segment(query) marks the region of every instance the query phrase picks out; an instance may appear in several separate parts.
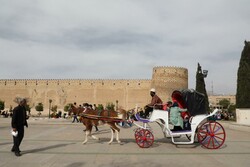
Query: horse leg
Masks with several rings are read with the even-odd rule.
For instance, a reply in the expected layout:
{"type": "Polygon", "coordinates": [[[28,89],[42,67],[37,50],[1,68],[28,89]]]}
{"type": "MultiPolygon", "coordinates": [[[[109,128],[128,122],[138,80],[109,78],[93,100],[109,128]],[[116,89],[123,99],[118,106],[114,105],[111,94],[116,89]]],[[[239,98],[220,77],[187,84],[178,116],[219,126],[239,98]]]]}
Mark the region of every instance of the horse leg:
{"type": "Polygon", "coordinates": [[[94,135],[91,134],[90,136],[94,139],[97,140],[101,140],[99,138],[94,135]]]}
{"type": "Polygon", "coordinates": [[[113,124],[111,125],[113,130],[116,134],[116,140],[120,145],[121,142],[119,138],[119,134],[120,130],[115,124],[113,124]]]}
{"type": "Polygon", "coordinates": [[[116,140],[120,145],[121,142],[119,138],[119,135],[120,129],[116,127],[115,131],[116,133],[116,140]]]}
{"type": "Polygon", "coordinates": [[[119,131],[118,130],[114,130],[116,131],[116,140],[120,145],[121,142],[119,138],[119,131]]]}
{"type": "Polygon", "coordinates": [[[87,143],[88,139],[88,136],[91,136],[92,138],[91,130],[92,132],[92,126],[89,120],[86,121],[82,124],[84,124],[86,128],[85,133],[85,139],[82,144],[83,144],[87,143]]]}
{"type": "Polygon", "coordinates": [[[113,142],[114,134],[114,129],[111,127],[110,126],[111,132],[111,138],[109,142],[107,143],[110,144],[113,142]]]}
{"type": "Polygon", "coordinates": [[[87,124],[85,134],[85,139],[82,143],[82,144],[86,144],[88,140],[88,136],[89,136],[96,140],[99,140],[99,138],[93,135],[92,135],[91,131],[92,133],[92,129],[93,125],[91,124],[87,124]]]}
{"type": "Polygon", "coordinates": [[[88,137],[91,133],[91,131],[86,129],[85,134],[85,139],[82,143],[82,144],[86,144],[88,140],[88,137]]]}
{"type": "MultiPolygon", "coordinates": [[[[92,130],[93,126],[97,127],[98,123],[97,121],[93,121],[92,119],[91,124],[91,128],[92,130]]],[[[96,140],[99,140],[99,138],[91,134],[91,137],[96,140]]]]}

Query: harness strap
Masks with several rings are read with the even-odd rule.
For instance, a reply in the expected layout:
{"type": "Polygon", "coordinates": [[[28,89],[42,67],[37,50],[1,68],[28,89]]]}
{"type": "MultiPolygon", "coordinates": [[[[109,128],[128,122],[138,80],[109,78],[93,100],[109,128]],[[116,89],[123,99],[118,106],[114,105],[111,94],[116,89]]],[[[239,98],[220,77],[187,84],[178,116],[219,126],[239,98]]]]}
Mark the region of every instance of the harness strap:
{"type": "Polygon", "coordinates": [[[108,109],[108,117],[110,117],[110,111],[108,109]]]}
{"type": "MultiPolygon", "coordinates": [[[[101,114],[103,110],[98,110],[98,111],[97,115],[100,116],[101,116],[101,114]]],[[[110,117],[110,112],[112,111],[107,110],[108,114],[108,117],[110,117]]]]}

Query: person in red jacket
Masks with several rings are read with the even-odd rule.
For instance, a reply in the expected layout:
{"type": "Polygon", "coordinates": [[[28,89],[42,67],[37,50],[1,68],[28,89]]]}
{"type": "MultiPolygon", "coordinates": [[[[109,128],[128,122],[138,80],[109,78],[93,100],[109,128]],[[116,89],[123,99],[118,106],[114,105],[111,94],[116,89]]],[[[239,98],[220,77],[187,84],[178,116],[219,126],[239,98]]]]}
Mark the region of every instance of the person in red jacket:
{"type": "Polygon", "coordinates": [[[28,127],[28,125],[27,121],[28,117],[26,111],[27,99],[23,98],[16,98],[16,102],[18,102],[18,106],[13,109],[13,113],[11,123],[13,135],[13,146],[11,150],[11,151],[15,153],[16,156],[21,156],[19,147],[21,143],[24,136],[24,126],[28,127]]]}

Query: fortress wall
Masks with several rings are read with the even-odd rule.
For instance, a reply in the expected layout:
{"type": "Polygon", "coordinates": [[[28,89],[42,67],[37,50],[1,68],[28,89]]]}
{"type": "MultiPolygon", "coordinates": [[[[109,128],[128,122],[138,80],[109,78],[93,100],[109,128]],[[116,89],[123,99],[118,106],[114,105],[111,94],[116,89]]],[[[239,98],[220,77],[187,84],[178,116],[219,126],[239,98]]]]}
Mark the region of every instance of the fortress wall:
{"type": "Polygon", "coordinates": [[[185,89],[189,88],[188,87],[188,71],[186,68],[178,67],[155,67],[153,68],[152,77],[152,82],[151,87],[157,88],[156,89],[157,93],[162,99],[164,102],[171,100],[171,95],[174,90],[185,89]]]}
{"type": "Polygon", "coordinates": [[[134,79],[130,80],[124,79],[119,79],[115,80],[111,79],[10,79],[0,79],[0,99],[5,101],[5,110],[8,110],[9,106],[17,106],[13,101],[16,96],[28,97],[30,106],[32,107],[32,114],[36,113],[34,106],[40,102],[44,104],[44,114],[48,113],[49,103],[49,99],[52,99],[52,105],[57,105],[59,110],[63,111],[64,106],[69,103],[77,102],[78,105],[87,102],[93,104],[102,104],[105,106],[107,102],[113,102],[115,105],[117,100],[119,106],[125,109],[129,109],[134,108],[136,104],[141,107],[150,102],[151,98],[149,94],[150,88],[155,87],[159,96],[161,97],[164,102],[171,99],[172,92],[177,89],[184,89],[188,88],[188,73],[187,69],[178,67],[155,67],[153,70],[152,79],[134,79]]]}
{"type": "MultiPolygon", "coordinates": [[[[68,89],[68,97],[67,102],[77,102],[78,104],[82,104],[83,102],[87,102],[93,104],[101,104],[106,105],[106,103],[111,102],[115,104],[118,99],[118,105],[124,108],[130,108],[134,107],[137,102],[137,98],[134,97],[138,96],[142,96],[139,94],[146,94],[142,92],[148,92],[149,88],[150,88],[151,80],[92,80],[92,82],[87,87],[83,86],[78,86],[78,89],[68,89]],[[134,93],[136,92],[137,94],[134,93]]],[[[140,101],[146,101],[141,99],[140,101]]]]}
{"type": "Polygon", "coordinates": [[[18,105],[13,102],[14,98],[18,96],[25,97],[29,97],[29,105],[34,108],[31,109],[36,113],[34,106],[40,102],[44,104],[44,113],[48,113],[49,99],[52,99],[52,105],[57,105],[59,110],[63,110],[64,106],[69,103],[77,102],[77,104],[82,104],[86,102],[93,104],[102,104],[105,106],[107,102],[111,102],[115,104],[118,99],[118,105],[126,109],[130,108],[134,108],[136,104],[143,105],[150,100],[148,96],[148,92],[150,88],[151,80],[105,80],[97,79],[95,80],[0,80],[0,91],[1,89],[0,99],[5,101],[5,107],[7,110],[10,106],[14,106],[18,105]]]}

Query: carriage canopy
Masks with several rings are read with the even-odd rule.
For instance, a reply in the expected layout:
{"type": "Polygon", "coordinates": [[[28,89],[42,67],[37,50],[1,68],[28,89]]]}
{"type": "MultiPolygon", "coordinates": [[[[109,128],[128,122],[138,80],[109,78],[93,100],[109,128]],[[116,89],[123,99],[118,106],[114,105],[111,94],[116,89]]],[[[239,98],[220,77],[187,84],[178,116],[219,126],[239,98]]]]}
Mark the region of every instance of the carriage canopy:
{"type": "Polygon", "coordinates": [[[199,115],[202,114],[206,114],[208,113],[205,108],[205,98],[204,94],[198,92],[192,89],[187,89],[183,90],[175,90],[172,94],[172,98],[173,102],[177,102],[178,103],[180,108],[187,108],[188,111],[191,116],[199,115]]]}

